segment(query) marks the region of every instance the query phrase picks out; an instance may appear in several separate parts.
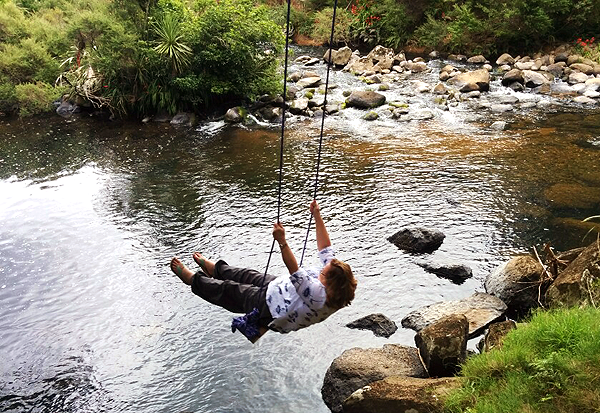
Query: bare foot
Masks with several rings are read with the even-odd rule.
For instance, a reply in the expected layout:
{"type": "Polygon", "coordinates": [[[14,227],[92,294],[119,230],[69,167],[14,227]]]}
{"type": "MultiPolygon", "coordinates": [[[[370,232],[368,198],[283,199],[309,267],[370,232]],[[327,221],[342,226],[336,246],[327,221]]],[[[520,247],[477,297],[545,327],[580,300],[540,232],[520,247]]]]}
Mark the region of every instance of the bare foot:
{"type": "Polygon", "coordinates": [[[211,261],[205,258],[201,253],[197,252],[196,251],[193,255],[193,257],[194,261],[202,268],[205,273],[212,277],[214,273],[215,264],[211,261]]]}
{"type": "Polygon", "coordinates": [[[170,267],[173,272],[187,285],[191,285],[192,278],[194,273],[190,270],[175,256],[170,263],[170,267]]]}

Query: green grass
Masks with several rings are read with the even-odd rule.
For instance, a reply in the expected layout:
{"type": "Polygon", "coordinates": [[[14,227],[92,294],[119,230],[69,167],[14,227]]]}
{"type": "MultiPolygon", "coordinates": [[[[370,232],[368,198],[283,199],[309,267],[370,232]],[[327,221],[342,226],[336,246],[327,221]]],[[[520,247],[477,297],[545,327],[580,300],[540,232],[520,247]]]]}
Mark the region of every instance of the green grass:
{"type": "Polygon", "coordinates": [[[591,307],[582,309],[565,309],[536,313],[529,323],[507,334],[502,348],[474,357],[467,361],[462,370],[463,386],[448,397],[446,406],[448,412],[489,413],[513,413],[517,412],[542,413],[596,413],[600,412],[600,310],[591,307]]]}

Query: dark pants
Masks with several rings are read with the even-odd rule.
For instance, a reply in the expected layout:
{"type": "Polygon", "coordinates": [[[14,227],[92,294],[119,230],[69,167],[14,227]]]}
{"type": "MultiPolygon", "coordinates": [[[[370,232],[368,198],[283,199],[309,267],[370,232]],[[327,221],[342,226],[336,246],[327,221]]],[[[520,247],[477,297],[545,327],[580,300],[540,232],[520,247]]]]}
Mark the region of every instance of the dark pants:
{"type": "Polygon", "coordinates": [[[194,274],[191,286],[193,293],[207,301],[235,313],[249,313],[256,307],[259,311],[260,317],[259,324],[265,328],[273,320],[266,301],[267,284],[276,278],[268,274],[264,274],[254,270],[229,266],[226,262],[220,260],[215,263],[214,278],[209,277],[201,270],[194,274]]]}

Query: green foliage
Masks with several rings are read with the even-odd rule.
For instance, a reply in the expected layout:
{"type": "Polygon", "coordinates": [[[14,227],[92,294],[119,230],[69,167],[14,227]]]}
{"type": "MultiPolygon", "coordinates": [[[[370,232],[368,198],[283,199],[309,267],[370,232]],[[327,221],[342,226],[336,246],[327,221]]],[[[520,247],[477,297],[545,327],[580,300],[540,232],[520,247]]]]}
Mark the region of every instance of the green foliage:
{"type": "Polygon", "coordinates": [[[428,15],[425,23],[418,27],[414,33],[413,37],[416,44],[422,46],[432,49],[444,50],[448,35],[448,25],[443,21],[435,19],[432,15],[428,15]]]}
{"type": "Polygon", "coordinates": [[[0,112],[12,112],[17,106],[17,99],[15,90],[15,86],[11,83],[7,81],[0,79],[0,112]]]}
{"type": "Polygon", "coordinates": [[[407,12],[406,6],[395,0],[383,0],[375,4],[374,14],[381,17],[379,24],[379,35],[381,39],[388,47],[399,48],[409,39],[411,29],[413,28],[413,19],[407,12]]]}
{"type": "Polygon", "coordinates": [[[50,111],[53,107],[52,102],[61,96],[61,90],[43,82],[38,82],[36,83],[24,83],[15,86],[15,95],[19,108],[20,116],[29,116],[50,111]]]}
{"type": "Polygon", "coordinates": [[[51,57],[46,49],[43,45],[32,39],[27,38],[16,44],[5,44],[0,50],[0,76],[15,84],[27,82],[43,81],[50,83],[54,81],[59,72],[58,63],[51,57]]]}
{"type": "Polygon", "coordinates": [[[505,339],[503,347],[469,359],[463,367],[464,382],[461,388],[450,396],[447,402],[448,412],[479,412],[510,413],[518,411],[554,413],[596,412],[600,402],[600,387],[589,384],[597,382],[600,375],[600,310],[589,307],[584,309],[571,309],[536,313],[528,324],[510,332],[505,339]]]}
{"type": "Polygon", "coordinates": [[[180,89],[183,99],[194,106],[201,102],[207,106],[215,101],[227,98],[250,98],[260,94],[277,91],[280,81],[277,71],[278,61],[284,42],[280,27],[268,18],[268,13],[264,7],[256,7],[251,0],[222,0],[205,6],[204,12],[194,19],[189,28],[189,44],[193,51],[192,63],[187,74],[176,79],[172,82],[180,89]]]}
{"type": "MultiPolygon", "coordinates": [[[[333,14],[333,8],[326,8],[315,14],[314,30],[312,36],[316,40],[321,43],[329,43],[331,36],[331,30],[333,14]]],[[[334,33],[334,43],[347,43],[352,41],[351,31],[352,19],[351,14],[342,9],[337,11],[334,33]]]]}

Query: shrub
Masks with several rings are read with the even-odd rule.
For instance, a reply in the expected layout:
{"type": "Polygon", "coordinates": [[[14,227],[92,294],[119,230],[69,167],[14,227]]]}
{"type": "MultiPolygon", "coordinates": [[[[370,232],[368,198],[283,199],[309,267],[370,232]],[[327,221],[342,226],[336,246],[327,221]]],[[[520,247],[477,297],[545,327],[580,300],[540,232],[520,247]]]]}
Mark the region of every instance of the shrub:
{"type": "Polygon", "coordinates": [[[40,43],[32,39],[25,39],[17,44],[5,44],[0,51],[0,76],[4,77],[14,84],[29,82],[41,81],[49,83],[53,82],[59,74],[59,64],[49,54],[46,48],[40,43]]]}
{"type": "Polygon", "coordinates": [[[17,106],[17,99],[15,91],[15,86],[11,83],[7,81],[0,80],[0,112],[9,113],[14,111],[17,106]]]}
{"type": "Polygon", "coordinates": [[[380,29],[380,37],[385,45],[394,48],[399,48],[407,41],[413,28],[413,21],[411,16],[407,13],[406,6],[395,0],[384,0],[375,4],[375,14],[382,17],[379,23],[380,29]]]}
{"type": "Polygon", "coordinates": [[[251,0],[223,0],[203,5],[204,9],[198,17],[194,19],[189,28],[189,44],[194,53],[191,64],[185,75],[173,80],[174,85],[178,87],[184,100],[195,106],[201,102],[206,106],[230,98],[252,98],[260,94],[278,91],[281,80],[277,72],[278,59],[283,47],[284,37],[279,26],[269,19],[266,9],[262,6],[256,7],[251,0]]]}
{"type": "Polygon", "coordinates": [[[16,99],[19,107],[19,111],[22,116],[28,116],[45,112],[52,110],[53,106],[53,101],[60,97],[62,90],[43,82],[39,82],[35,83],[27,83],[16,85],[15,90],[16,99]]]}
{"type": "MultiPolygon", "coordinates": [[[[326,8],[315,14],[314,29],[312,37],[319,42],[324,44],[329,43],[331,36],[331,30],[333,14],[333,8],[326,8]]],[[[349,43],[352,39],[351,32],[352,17],[348,12],[343,9],[337,9],[334,35],[334,44],[341,43],[349,43]]]]}

